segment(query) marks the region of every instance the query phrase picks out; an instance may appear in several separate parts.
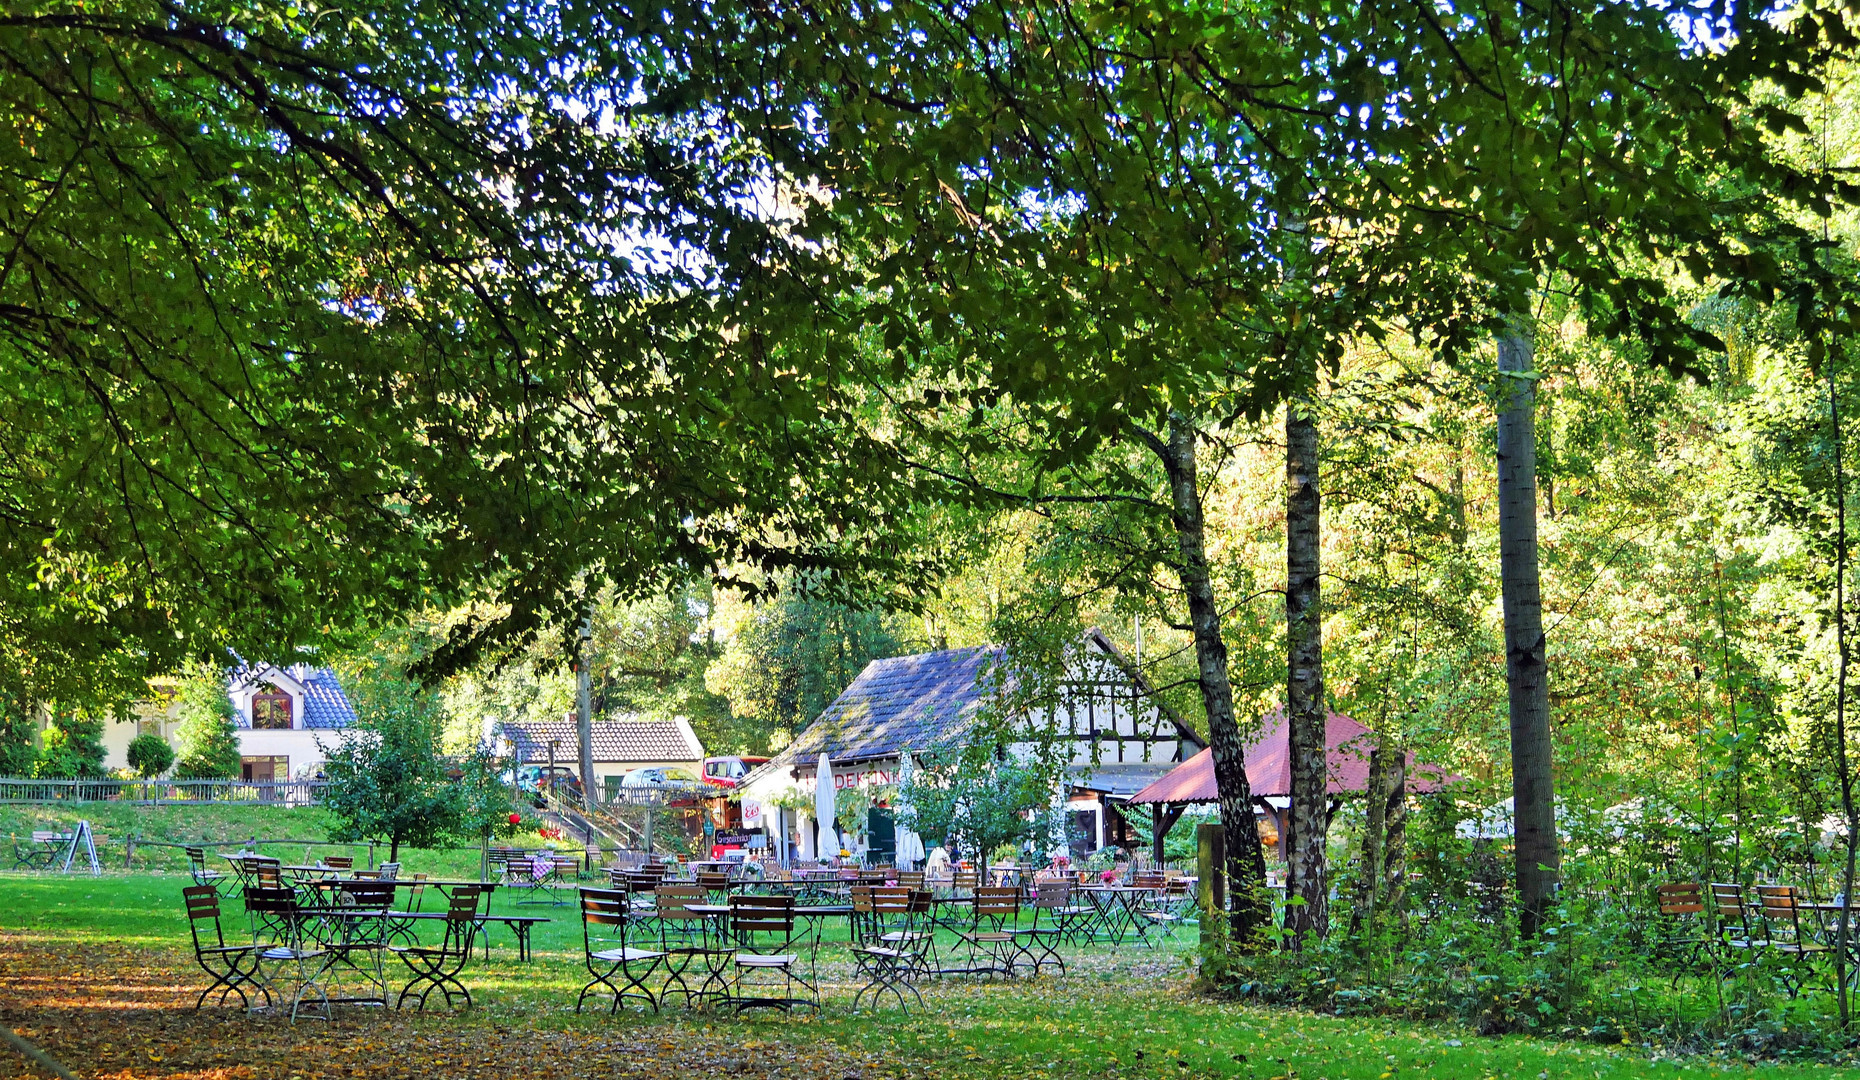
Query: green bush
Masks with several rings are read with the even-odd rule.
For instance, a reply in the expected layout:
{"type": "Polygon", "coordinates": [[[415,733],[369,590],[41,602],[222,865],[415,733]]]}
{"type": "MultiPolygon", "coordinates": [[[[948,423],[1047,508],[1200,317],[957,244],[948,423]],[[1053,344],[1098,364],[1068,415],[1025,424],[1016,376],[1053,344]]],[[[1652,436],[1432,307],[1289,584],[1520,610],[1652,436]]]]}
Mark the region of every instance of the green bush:
{"type": "Polygon", "coordinates": [[[105,774],[102,765],[106,753],[102,743],[103,721],[69,714],[55,714],[51,725],[46,729],[34,768],[34,775],[45,778],[68,779],[101,777],[105,774]]]}
{"type": "Polygon", "coordinates": [[[149,732],[144,732],[136,736],[127,747],[126,753],[128,765],[142,778],[150,779],[160,775],[174,764],[176,754],[166,741],[159,736],[149,732]]]}

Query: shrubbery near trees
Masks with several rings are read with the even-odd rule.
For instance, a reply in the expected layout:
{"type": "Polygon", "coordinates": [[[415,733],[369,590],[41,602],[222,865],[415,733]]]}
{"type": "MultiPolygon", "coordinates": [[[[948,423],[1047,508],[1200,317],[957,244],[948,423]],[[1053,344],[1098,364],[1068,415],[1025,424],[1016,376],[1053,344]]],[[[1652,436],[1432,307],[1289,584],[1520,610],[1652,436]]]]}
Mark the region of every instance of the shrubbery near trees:
{"type": "Polygon", "coordinates": [[[239,775],[241,762],[235,713],[228,694],[227,678],[221,670],[203,662],[195,662],[184,671],[177,688],[177,739],[179,743],[175,775],[183,779],[229,779],[239,775]]]}

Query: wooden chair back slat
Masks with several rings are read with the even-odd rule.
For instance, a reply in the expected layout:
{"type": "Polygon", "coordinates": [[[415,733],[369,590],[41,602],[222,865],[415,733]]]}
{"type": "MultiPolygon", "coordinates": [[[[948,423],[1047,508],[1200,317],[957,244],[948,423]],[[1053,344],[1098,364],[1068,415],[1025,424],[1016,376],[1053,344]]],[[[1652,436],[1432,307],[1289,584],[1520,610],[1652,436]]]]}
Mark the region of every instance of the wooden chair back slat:
{"type": "Polygon", "coordinates": [[[795,923],[795,899],[791,896],[740,895],[729,898],[730,922],[733,933],[740,935],[771,934],[787,936],[792,935],[795,923]]]}
{"type": "Polygon", "coordinates": [[[977,917],[993,917],[1017,915],[1019,908],[1019,889],[1012,887],[979,887],[975,890],[974,910],[977,917]]]}
{"type": "Polygon", "coordinates": [[[217,890],[211,885],[185,887],[183,893],[188,917],[193,920],[204,919],[218,920],[219,914],[219,899],[217,890]]]}
{"type": "Polygon", "coordinates": [[[595,925],[622,926],[631,921],[629,893],[619,890],[604,890],[584,887],[580,890],[581,908],[584,922],[595,925]]]}
{"type": "Polygon", "coordinates": [[[1657,889],[1657,901],[1660,914],[1664,916],[1677,916],[1703,913],[1705,909],[1703,887],[1697,881],[1660,885],[1657,889]]]}

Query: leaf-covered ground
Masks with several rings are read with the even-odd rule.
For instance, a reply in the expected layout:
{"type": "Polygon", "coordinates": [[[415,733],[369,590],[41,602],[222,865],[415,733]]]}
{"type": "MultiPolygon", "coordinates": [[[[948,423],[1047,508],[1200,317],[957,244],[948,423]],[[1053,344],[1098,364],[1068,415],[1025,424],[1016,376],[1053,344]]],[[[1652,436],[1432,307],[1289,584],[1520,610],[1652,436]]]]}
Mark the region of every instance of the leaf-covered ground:
{"type": "MultiPolygon", "coordinates": [[[[853,974],[843,946],[829,943],[820,957],[827,1005],[821,1016],[758,1013],[745,1019],[669,1008],[661,1016],[572,1012],[581,981],[579,926],[570,908],[529,908],[556,919],[539,933],[535,960],[521,965],[501,942],[491,962],[475,961],[465,976],[478,1003],[469,1012],[419,1015],[340,1007],[332,1023],[223,1009],[190,1010],[201,979],[188,954],[177,876],[127,875],[88,880],[0,874],[0,1022],[33,1041],[85,1078],[257,1078],[316,1080],[341,1077],[696,1078],[721,1077],[869,1080],[896,1078],[1116,1077],[1122,1080],[1199,1077],[1389,1080],[1418,1077],[1842,1076],[1838,1070],[1651,1061],[1645,1049],[1475,1037],[1462,1030],[1310,1014],[1207,1001],[1189,993],[1179,951],[1103,947],[1071,955],[1068,975],[1002,983],[952,977],[925,987],[926,1009],[852,1012],[853,974]]],[[[0,1045],[0,1077],[43,1075],[0,1045]]]]}

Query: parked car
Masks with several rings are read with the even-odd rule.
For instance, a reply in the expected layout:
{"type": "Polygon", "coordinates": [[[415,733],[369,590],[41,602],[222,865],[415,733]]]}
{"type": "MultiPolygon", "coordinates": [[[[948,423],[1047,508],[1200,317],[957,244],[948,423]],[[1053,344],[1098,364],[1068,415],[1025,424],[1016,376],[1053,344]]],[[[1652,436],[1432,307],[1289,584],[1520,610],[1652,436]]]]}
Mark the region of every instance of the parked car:
{"type": "Polygon", "coordinates": [[[767,762],[770,758],[747,756],[711,756],[703,761],[703,782],[729,789],[735,789],[744,777],[756,767],[767,762]]]}
{"type": "Polygon", "coordinates": [[[697,776],[689,770],[674,766],[637,768],[626,773],[621,778],[620,787],[628,788],[678,789],[698,786],[702,783],[697,776]]]}
{"type": "Polygon", "coordinates": [[[539,808],[545,805],[544,792],[552,791],[562,798],[574,801],[581,800],[582,785],[571,768],[559,765],[552,770],[548,765],[528,764],[515,769],[514,781],[518,789],[530,795],[532,803],[539,808]]]}

